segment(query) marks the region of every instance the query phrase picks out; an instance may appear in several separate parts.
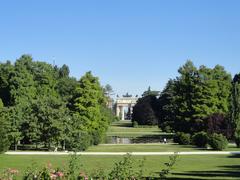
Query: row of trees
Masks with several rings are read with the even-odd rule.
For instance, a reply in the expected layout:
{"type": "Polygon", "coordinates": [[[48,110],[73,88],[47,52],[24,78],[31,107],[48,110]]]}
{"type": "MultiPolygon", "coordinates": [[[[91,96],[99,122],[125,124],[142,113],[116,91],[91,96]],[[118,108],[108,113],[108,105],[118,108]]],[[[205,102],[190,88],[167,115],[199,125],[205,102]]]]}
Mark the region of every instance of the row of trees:
{"type": "Polygon", "coordinates": [[[97,77],[88,72],[78,80],[69,76],[70,71],[66,64],[61,67],[53,66],[47,63],[38,61],[33,61],[32,57],[28,55],[22,55],[13,65],[9,61],[0,64],[0,145],[0,151],[10,148],[17,149],[18,144],[27,144],[44,145],[49,148],[53,145],[56,147],[60,145],[64,148],[83,150],[92,144],[98,144],[102,139],[113,117],[112,113],[106,108],[106,98],[104,94],[104,90],[101,86],[97,77]]]}
{"type": "Polygon", "coordinates": [[[178,69],[179,76],[174,79],[170,79],[167,83],[165,88],[158,96],[154,95],[144,96],[139,100],[133,111],[133,121],[136,121],[141,124],[156,124],[157,120],[159,125],[163,130],[188,133],[193,134],[202,131],[209,131],[221,133],[228,137],[232,137],[234,130],[236,139],[239,139],[240,133],[240,75],[236,75],[232,80],[231,74],[227,73],[222,66],[218,65],[213,68],[209,68],[205,66],[195,67],[191,61],[187,61],[183,66],[178,69]]]}

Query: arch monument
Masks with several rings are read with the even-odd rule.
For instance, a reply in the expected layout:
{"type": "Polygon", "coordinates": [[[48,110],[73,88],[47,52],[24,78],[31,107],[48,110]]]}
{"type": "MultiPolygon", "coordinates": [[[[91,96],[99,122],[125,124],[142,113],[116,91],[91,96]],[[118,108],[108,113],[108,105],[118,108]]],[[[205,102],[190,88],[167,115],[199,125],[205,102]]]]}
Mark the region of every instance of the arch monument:
{"type": "MultiPolygon", "coordinates": [[[[122,120],[123,120],[127,119],[126,116],[125,110],[127,107],[128,112],[130,115],[131,117],[133,108],[136,104],[138,99],[137,95],[136,97],[132,97],[131,95],[125,95],[122,97],[117,97],[115,106],[116,116],[120,118],[122,120]]],[[[131,118],[127,118],[129,119],[131,119],[131,118]]]]}

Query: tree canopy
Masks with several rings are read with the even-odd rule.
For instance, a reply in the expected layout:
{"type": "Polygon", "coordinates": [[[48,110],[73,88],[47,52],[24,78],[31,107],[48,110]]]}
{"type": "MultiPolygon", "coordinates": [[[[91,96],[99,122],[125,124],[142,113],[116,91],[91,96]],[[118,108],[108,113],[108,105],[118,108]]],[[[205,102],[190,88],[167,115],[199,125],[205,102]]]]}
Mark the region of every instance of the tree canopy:
{"type": "Polygon", "coordinates": [[[0,147],[0,152],[9,148],[16,149],[18,144],[35,144],[36,146],[43,145],[48,148],[52,146],[58,147],[61,145],[63,150],[66,148],[79,150],[79,146],[75,146],[80,140],[80,144],[84,145],[85,149],[92,144],[98,144],[103,138],[108,126],[114,117],[106,112],[106,98],[97,77],[94,77],[89,71],[78,81],[76,78],[70,77],[70,71],[68,66],[64,65],[60,68],[44,62],[38,61],[34,61],[30,55],[22,55],[13,65],[9,61],[0,64],[0,110],[1,116],[0,121],[1,125],[0,132],[1,140],[0,144],[4,144],[4,147],[0,147]],[[76,132],[81,135],[81,138],[76,138],[76,132]],[[89,142],[84,141],[88,135],[89,142]]]}

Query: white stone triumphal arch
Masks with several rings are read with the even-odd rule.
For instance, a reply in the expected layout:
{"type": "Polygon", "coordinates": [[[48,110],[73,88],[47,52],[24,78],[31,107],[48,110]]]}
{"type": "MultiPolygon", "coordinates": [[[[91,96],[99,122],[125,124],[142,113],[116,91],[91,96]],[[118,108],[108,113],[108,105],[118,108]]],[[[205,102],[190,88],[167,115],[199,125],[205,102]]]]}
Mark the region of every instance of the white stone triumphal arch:
{"type": "Polygon", "coordinates": [[[124,96],[122,97],[118,97],[116,100],[116,116],[120,118],[122,120],[128,119],[126,118],[126,114],[125,109],[127,108],[129,114],[131,115],[132,113],[133,108],[137,102],[138,98],[139,97],[124,96]]]}

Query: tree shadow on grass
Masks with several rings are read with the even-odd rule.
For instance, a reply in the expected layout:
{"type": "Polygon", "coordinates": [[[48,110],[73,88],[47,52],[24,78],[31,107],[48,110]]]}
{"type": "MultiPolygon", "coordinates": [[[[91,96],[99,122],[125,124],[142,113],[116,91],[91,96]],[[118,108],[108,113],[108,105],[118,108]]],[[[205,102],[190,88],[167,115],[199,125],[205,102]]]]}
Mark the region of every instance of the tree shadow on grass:
{"type": "MultiPolygon", "coordinates": [[[[240,179],[240,165],[228,165],[224,166],[219,166],[217,167],[221,170],[209,171],[188,171],[180,173],[173,173],[171,174],[177,177],[172,179],[178,179],[182,177],[180,176],[184,176],[183,180],[184,179],[188,179],[185,177],[194,178],[200,179],[209,178],[218,178],[220,179],[224,177],[225,178],[231,178],[240,179]]],[[[228,158],[240,158],[240,154],[236,154],[234,155],[228,156],[228,158]]]]}
{"type": "Polygon", "coordinates": [[[165,138],[169,139],[167,140],[172,139],[173,135],[169,134],[164,135],[160,134],[158,135],[143,135],[138,137],[132,138],[132,142],[135,143],[163,143],[164,138],[165,138]]]}
{"type": "Polygon", "coordinates": [[[114,127],[132,127],[132,123],[129,121],[130,122],[120,123],[115,123],[111,125],[114,127]]]}
{"type": "Polygon", "coordinates": [[[209,178],[213,177],[218,178],[228,177],[235,178],[240,178],[240,174],[239,169],[234,170],[230,169],[228,170],[210,171],[190,171],[182,173],[173,173],[173,175],[178,176],[186,176],[202,178],[204,179],[204,177],[207,178],[207,177],[209,178]]]}
{"type": "Polygon", "coordinates": [[[240,154],[234,154],[229,156],[227,157],[229,158],[240,158],[240,154]]]}

